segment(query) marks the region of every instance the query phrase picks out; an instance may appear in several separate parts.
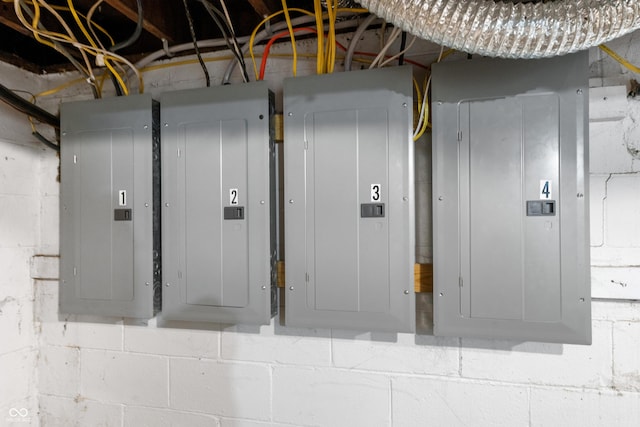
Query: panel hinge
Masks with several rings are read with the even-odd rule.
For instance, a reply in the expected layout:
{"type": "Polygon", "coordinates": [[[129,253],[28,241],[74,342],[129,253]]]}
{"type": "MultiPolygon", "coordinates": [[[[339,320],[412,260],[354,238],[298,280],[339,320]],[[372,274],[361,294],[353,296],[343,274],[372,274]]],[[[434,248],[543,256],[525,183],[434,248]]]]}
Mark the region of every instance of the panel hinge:
{"type": "Polygon", "coordinates": [[[308,150],[308,140],[305,140],[304,143],[304,149],[307,150],[308,150]]]}
{"type": "Polygon", "coordinates": [[[307,273],[305,273],[305,280],[308,284],[309,280],[309,274],[307,273]]]}
{"type": "Polygon", "coordinates": [[[76,164],[77,164],[77,155],[73,155],[73,163],[76,164]]]}
{"type": "Polygon", "coordinates": [[[458,141],[462,141],[462,131],[459,130],[457,133],[457,139],[458,141]]]}
{"type": "Polygon", "coordinates": [[[463,287],[463,278],[461,277],[459,277],[459,287],[463,287]]]}
{"type": "Polygon", "coordinates": [[[181,156],[181,151],[178,147],[177,152],[177,157],[180,158],[181,156]]]}
{"type": "Polygon", "coordinates": [[[73,276],[76,276],[77,274],[77,269],[75,266],[73,269],[73,276]]]}

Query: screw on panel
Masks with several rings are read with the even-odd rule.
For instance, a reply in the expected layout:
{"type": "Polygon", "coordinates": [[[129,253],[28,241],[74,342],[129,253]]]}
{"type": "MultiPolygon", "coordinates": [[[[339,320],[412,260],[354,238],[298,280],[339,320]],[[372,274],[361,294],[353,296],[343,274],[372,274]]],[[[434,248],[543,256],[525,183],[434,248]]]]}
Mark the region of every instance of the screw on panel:
{"type": "Polygon", "coordinates": [[[438,101],[437,103],[438,105],[442,105],[443,103],[443,101],[438,101]]]}
{"type": "Polygon", "coordinates": [[[150,283],[149,282],[145,282],[145,286],[150,286],[150,283]]]}
{"type": "Polygon", "coordinates": [[[402,104],[402,107],[407,108],[407,103],[406,102],[402,104]]]}
{"type": "Polygon", "coordinates": [[[264,119],[264,115],[260,114],[259,117],[260,120],[263,120],[264,119]]]}
{"type": "Polygon", "coordinates": [[[293,285],[292,287],[291,285],[289,288],[290,291],[293,291],[294,289],[293,285]]]}
{"type": "Polygon", "coordinates": [[[576,94],[582,94],[583,92],[583,90],[582,89],[578,89],[576,92],[578,93],[576,94]]]}
{"type": "Polygon", "coordinates": [[[439,201],[443,201],[444,197],[443,196],[439,196],[438,199],[439,201]]]}
{"type": "Polygon", "coordinates": [[[408,290],[404,290],[404,294],[407,295],[409,294],[409,291],[408,290]]]}
{"type": "Polygon", "coordinates": [[[165,287],[166,285],[166,287],[170,287],[170,283],[166,283],[165,287]]]}
{"type": "Polygon", "coordinates": [[[262,200],[261,199],[260,204],[264,205],[266,203],[264,202],[266,201],[262,200]]]}
{"type": "Polygon", "coordinates": [[[262,288],[260,289],[265,290],[266,288],[266,286],[264,285],[260,287],[262,288]]]}
{"type": "Polygon", "coordinates": [[[143,127],[144,129],[148,129],[148,125],[144,125],[143,127]]]}
{"type": "Polygon", "coordinates": [[[408,201],[408,196],[407,198],[406,196],[401,199],[404,201],[408,201]]]}
{"type": "Polygon", "coordinates": [[[443,296],[444,295],[441,291],[439,294],[439,296],[443,296]]]}
{"type": "Polygon", "coordinates": [[[585,298],[580,298],[579,301],[581,302],[585,302],[585,298]]]}
{"type": "Polygon", "coordinates": [[[579,193],[578,192],[577,197],[580,198],[584,197],[583,193],[579,193]]]}
{"type": "Polygon", "coordinates": [[[169,207],[171,205],[169,203],[165,203],[165,207],[169,207]]]}
{"type": "Polygon", "coordinates": [[[64,130],[62,133],[63,136],[66,136],[67,134],[66,130],[65,132],[64,130]]]}
{"type": "Polygon", "coordinates": [[[289,204],[293,204],[294,202],[293,198],[292,200],[291,198],[289,201],[289,204]]]}
{"type": "Polygon", "coordinates": [[[293,114],[292,112],[288,112],[288,116],[290,117],[294,115],[293,114]]]}
{"type": "Polygon", "coordinates": [[[168,123],[164,123],[164,127],[168,127],[169,126],[168,123]]]}
{"type": "Polygon", "coordinates": [[[144,204],[145,207],[149,207],[149,204],[147,203],[144,204]]]}

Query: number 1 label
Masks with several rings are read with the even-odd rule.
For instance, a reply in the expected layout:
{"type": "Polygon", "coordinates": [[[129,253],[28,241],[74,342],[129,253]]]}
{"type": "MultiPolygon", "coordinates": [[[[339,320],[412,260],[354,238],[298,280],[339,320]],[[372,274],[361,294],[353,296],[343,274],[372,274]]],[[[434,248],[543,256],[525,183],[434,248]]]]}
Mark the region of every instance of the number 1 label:
{"type": "Polygon", "coordinates": [[[126,194],[126,190],[121,190],[119,191],[118,200],[119,206],[126,206],[127,202],[126,194]]]}
{"type": "Polygon", "coordinates": [[[542,199],[552,199],[552,181],[550,180],[540,180],[540,191],[539,198],[542,199]]]}

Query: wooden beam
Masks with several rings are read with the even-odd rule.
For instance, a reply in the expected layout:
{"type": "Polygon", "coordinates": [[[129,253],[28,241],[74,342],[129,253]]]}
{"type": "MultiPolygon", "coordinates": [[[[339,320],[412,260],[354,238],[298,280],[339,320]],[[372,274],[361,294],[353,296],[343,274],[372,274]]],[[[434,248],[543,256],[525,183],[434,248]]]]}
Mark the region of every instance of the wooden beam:
{"type": "MultiPolygon", "coordinates": [[[[175,5],[171,1],[143,0],[144,17],[143,24],[144,29],[159,39],[165,39],[171,42],[174,41],[174,34],[175,26],[171,24],[175,19],[176,11],[172,9],[175,5]]],[[[137,22],[138,16],[137,6],[135,0],[105,0],[106,3],[134,22],[137,22]]],[[[184,11],[182,9],[179,14],[184,15],[184,11]]]]}
{"type": "Polygon", "coordinates": [[[253,8],[260,17],[264,17],[269,15],[273,13],[279,9],[276,5],[275,1],[271,0],[247,0],[253,8]]]}
{"type": "Polygon", "coordinates": [[[4,25],[26,36],[33,36],[31,31],[24,27],[15,14],[13,3],[10,4],[6,3],[0,3],[0,24],[4,25]]]}
{"type": "MultiPolygon", "coordinates": [[[[425,292],[429,293],[433,292],[433,264],[414,264],[414,288],[416,293],[425,292]]],[[[277,261],[277,286],[284,289],[286,283],[285,276],[285,265],[284,261],[277,261]]]]}

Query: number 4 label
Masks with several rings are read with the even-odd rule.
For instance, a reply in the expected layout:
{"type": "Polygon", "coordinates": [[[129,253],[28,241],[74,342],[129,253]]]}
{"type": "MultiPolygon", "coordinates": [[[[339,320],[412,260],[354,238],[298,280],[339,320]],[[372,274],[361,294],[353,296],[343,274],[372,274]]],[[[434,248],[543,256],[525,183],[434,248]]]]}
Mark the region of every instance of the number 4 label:
{"type": "Polygon", "coordinates": [[[539,198],[542,199],[552,199],[552,181],[550,180],[540,180],[540,191],[539,198]]]}

